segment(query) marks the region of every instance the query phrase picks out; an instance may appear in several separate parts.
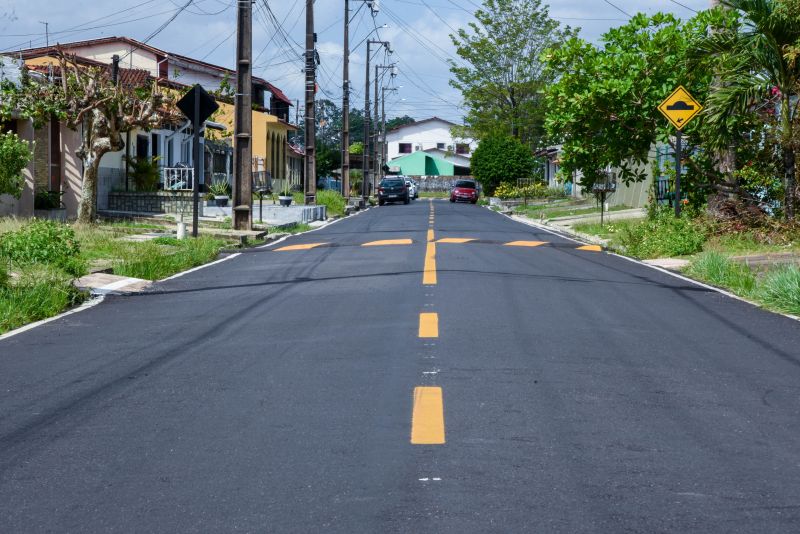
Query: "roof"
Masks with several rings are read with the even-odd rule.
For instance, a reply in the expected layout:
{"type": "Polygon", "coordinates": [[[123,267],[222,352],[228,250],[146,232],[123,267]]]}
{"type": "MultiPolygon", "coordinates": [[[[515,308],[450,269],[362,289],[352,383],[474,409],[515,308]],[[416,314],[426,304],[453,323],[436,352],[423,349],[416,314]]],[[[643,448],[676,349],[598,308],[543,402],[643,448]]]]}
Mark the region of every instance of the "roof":
{"type": "MultiPolygon", "coordinates": [[[[119,42],[125,43],[137,49],[145,50],[156,55],[174,59],[199,66],[225,74],[235,75],[236,71],[189,57],[165,51],[128,37],[120,36],[114,36],[59,44],[52,46],[24,49],[18,52],[24,59],[53,53],[59,49],[70,49],[119,42]]],[[[262,78],[253,75],[252,79],[254,83],[266,86],[271,93],[278,99],[291,106],[292,102],[281,90],[262,78]]]]}
{"type": "Polygon", "coordinates": [[[393,128],[388,131],[392,132],[397,131],[405,128],[413,126],[417,126],[423,124],[436,121],[445,123],[451,126],[458,126],[458,124],[452,122],[435,116],[430,118],[417,121],[403,125],[398,126],[393,128]]]}

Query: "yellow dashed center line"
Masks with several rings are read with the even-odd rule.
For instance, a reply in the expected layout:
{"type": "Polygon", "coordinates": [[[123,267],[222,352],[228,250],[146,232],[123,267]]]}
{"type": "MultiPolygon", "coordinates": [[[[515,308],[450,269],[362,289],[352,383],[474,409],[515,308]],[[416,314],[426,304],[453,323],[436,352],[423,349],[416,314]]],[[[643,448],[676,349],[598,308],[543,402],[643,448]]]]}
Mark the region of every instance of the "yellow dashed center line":
{"type": "Polygon", "coordinates": [[[411,443],[418,445],[437,445],[445,443],[445,432],[443,408],[443,395],[441,387],[421,387],[414,388],[411,433],[411,443]]]}
{"type": "Polygon", "coordinates": [[[418,334],[420,338],[438,338],[439,335],[438,330],[438,313],[420,313],[419,320],[419,327],[418,334]]]}
{"type": "Polygon", "coordinates": [[[546,244],[546,242],[538,241],[513,241],[511,242],[505,243],[505,246],[528,247],[535,247],[540,246],[546,244]]]}
{"type": "Polygon", "coordinates": [[[584,245],[586,246],[581,246],[576,249],[579,250],[590,251],[597,252],[601,252],[602,250],[601,246],[597,245],[584,245]]]}
{"type": "Polygon", "coordinates": [[[363,244],[360,246],[366,247],[375,246],[398,245],[412,245],[412,239],[392,239],[390,240],[381,240],[369,242],[363,244]]]}
{"type": "Polygon", "coordinates": [[[274,251],[286,251],[307,250],[312,249],[321,246],[329,244],[327,243],[308,243],[306,244],[290,245],[274,249],[274,251]]]}

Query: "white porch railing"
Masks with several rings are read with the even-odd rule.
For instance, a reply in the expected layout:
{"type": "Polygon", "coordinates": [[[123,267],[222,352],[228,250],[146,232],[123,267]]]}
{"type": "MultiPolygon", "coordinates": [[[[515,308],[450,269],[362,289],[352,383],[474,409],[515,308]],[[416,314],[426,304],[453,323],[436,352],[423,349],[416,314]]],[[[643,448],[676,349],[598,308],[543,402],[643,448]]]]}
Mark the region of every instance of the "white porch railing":
{"type": "Polygon", "coordinates": [[[162,175],[162,184],[164,190],[193,190],[194,173],[194,169],[185,167],[162,167],[161,171],[162,175]]]}

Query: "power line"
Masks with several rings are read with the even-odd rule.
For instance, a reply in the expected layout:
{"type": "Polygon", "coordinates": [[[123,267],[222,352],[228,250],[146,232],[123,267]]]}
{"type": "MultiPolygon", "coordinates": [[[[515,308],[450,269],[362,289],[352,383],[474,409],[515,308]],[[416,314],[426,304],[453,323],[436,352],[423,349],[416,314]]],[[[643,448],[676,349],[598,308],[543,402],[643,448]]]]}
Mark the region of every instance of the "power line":
{"type": "Polygon", "coordinates": [[[604,0],[604,2],[605,2],[628,17],[631,18],[633,17],[628,13],[623,10],[608,0],[604,0]]]}
{"type": "Polygon", "coordinates": [[[669,0],[673,3],[690,11],[694,13],[698,13],[698,11],[677,1],[675,0],[669,0]]]}

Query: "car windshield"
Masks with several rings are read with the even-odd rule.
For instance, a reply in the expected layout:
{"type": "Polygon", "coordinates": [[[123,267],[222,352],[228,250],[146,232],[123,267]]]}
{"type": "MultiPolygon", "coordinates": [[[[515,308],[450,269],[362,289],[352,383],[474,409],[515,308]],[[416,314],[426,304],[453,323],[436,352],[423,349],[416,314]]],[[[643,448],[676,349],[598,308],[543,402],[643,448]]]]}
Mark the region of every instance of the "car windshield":
{"type": "Polygon", "coordinates": [[[464,180],[460,180],[456,182],[455,187],[464,188],[468,188],[475,189],[475,182],[471,181],[464,180]]]}
{"type": "Polygon", "coordinates": [[[383,180],[380,185],[382,187],[401,187],[405,185],[403,181],[394,179],[392,180],[383,180]]]}

